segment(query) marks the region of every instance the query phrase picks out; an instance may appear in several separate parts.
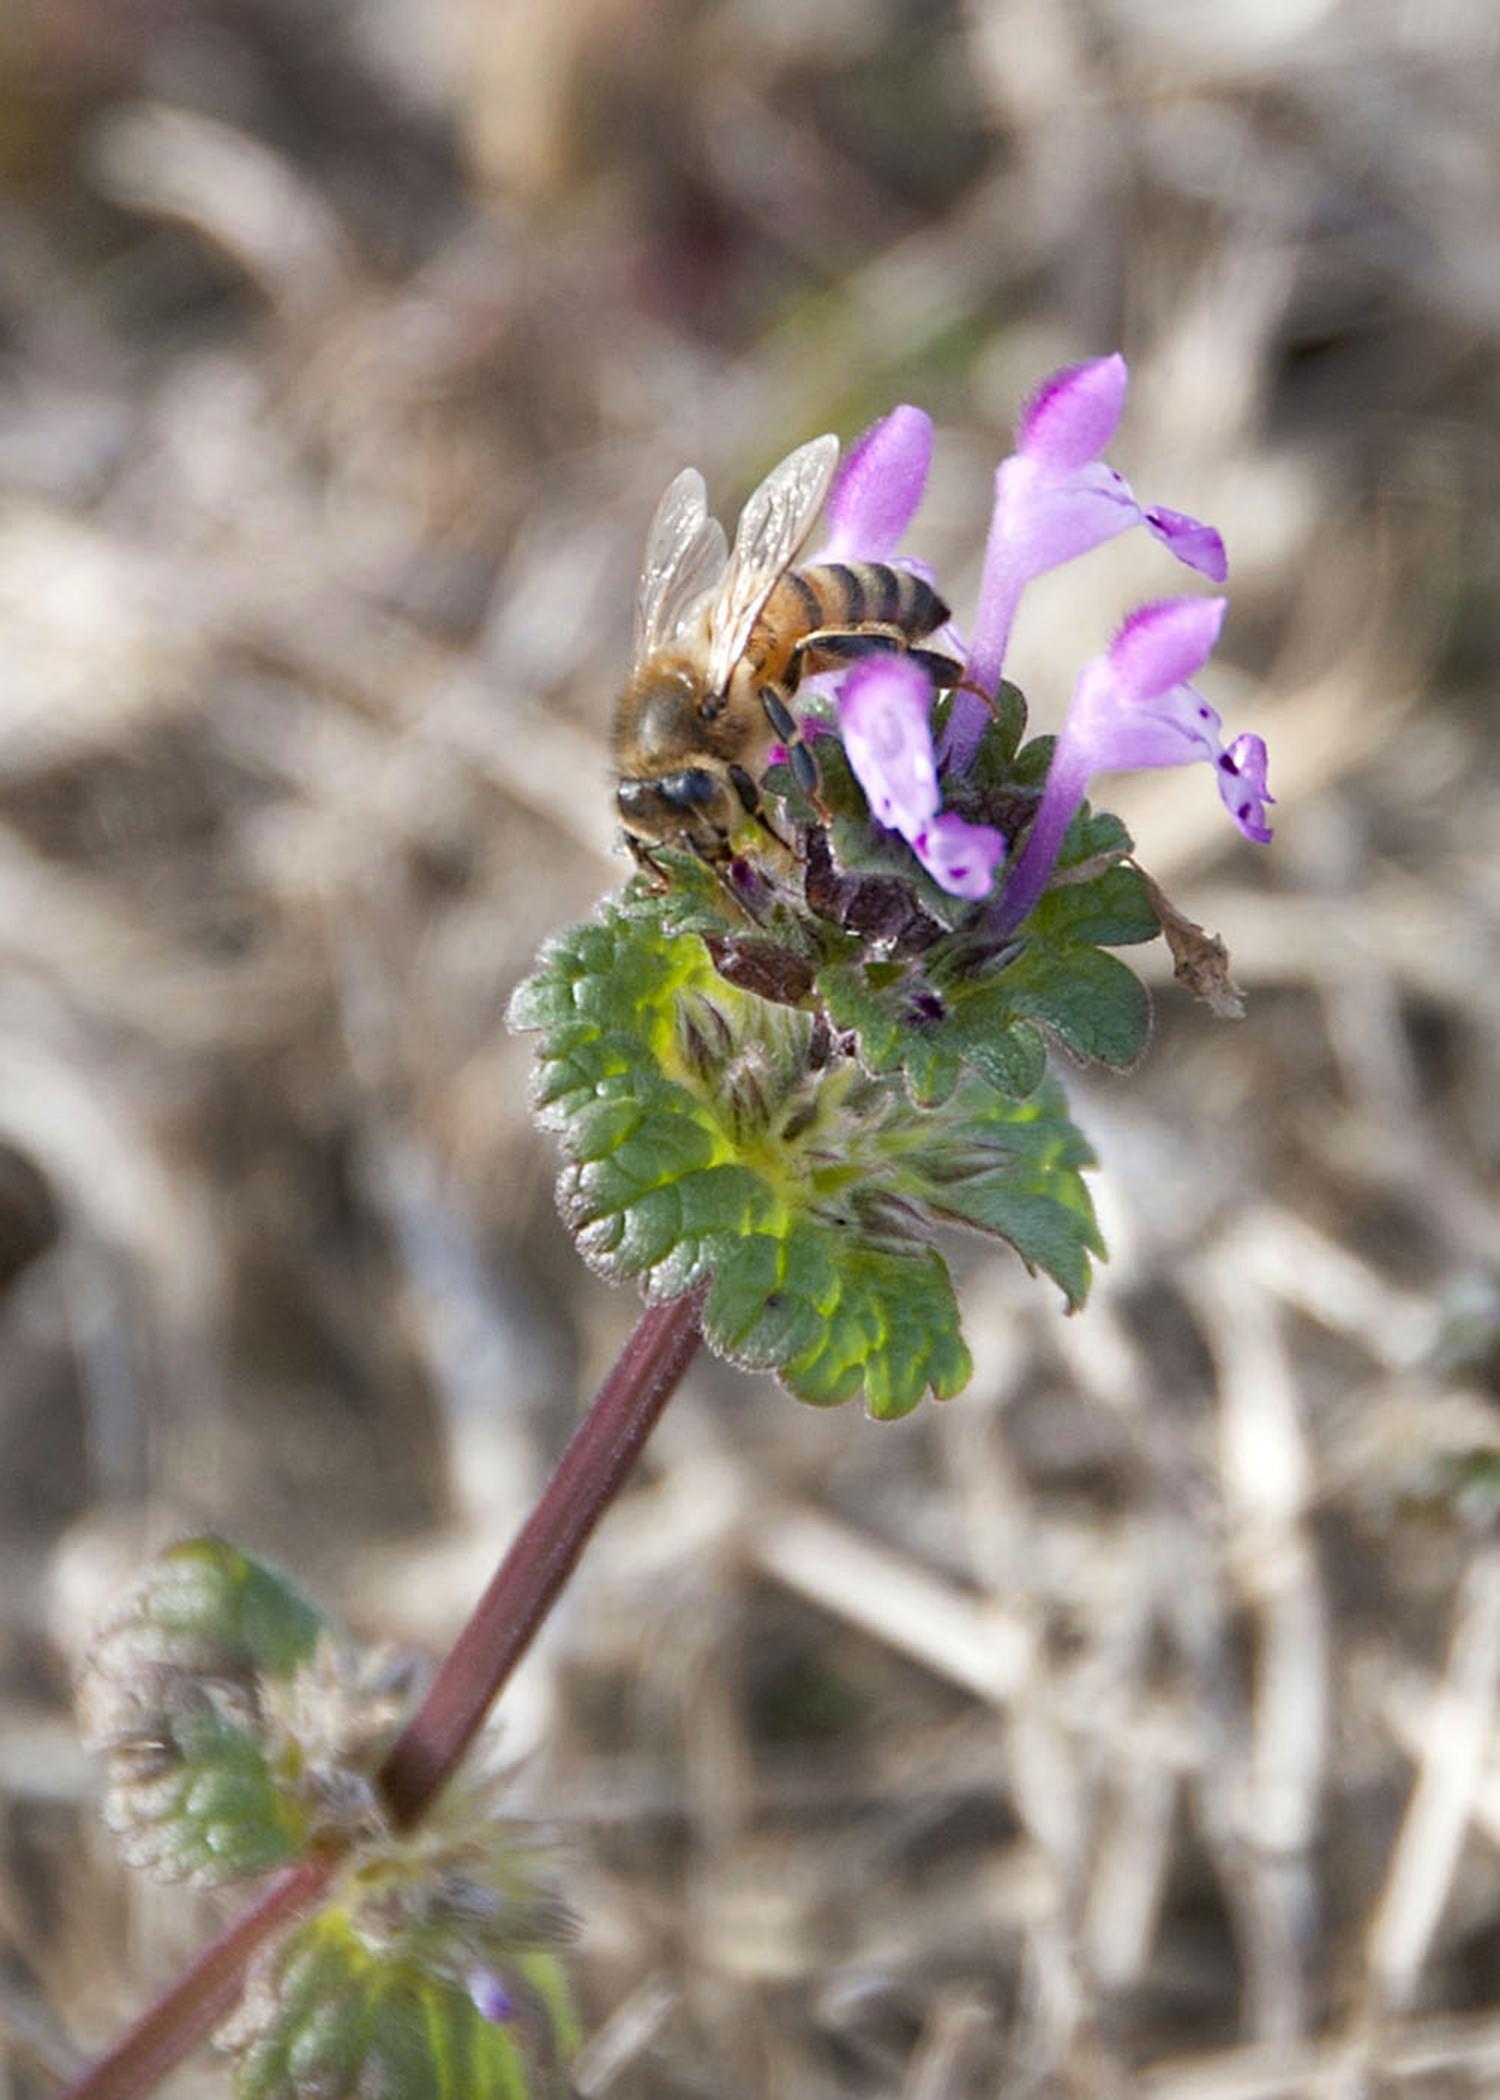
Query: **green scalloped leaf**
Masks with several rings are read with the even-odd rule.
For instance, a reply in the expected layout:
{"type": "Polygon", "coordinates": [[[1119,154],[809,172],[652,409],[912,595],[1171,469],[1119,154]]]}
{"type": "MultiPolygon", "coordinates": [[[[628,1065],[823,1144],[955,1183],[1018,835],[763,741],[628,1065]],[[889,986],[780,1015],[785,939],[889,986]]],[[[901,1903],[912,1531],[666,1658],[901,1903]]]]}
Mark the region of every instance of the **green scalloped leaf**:
{"type": "Polygon", "coordinates": [[[1069,828],[1053,882],[1020,929],[1020,952],[995,973],[1011,1014],[1036,1021],[1078,1058],[1124,1071],[1144,1054],[1151,1033],[1151,1005],[1147,989],[1134,972],[1105,949],[1149,941],[1159,933],[1159,922],[1139,873],[1120,859],[1132,849],[1129,834],[1116,816],[1084,807],[1069,828]],[[1087,880],[1066,880],[1068,871],[1103,863],[1087,880]]]}
{"type": "MultiPolygon", "coordinates": [[[[1001,1071],[984,1064],[985,1049],[1020,1024],[1033,1022],[1080,1059],[1124,1070],[1137,1063],[1149,1040],[1152,1007],[1145,987],[1132,971],[1105,950],[1152,940],[1160,929],[1139,871],[1124,862],[1133,842],[1118,817],[1083,806],[1069,827],[1052,884],[1025,921],[1013,945],[996,957],[983,958],[983,927],[971,927],[934,948],[922,959],[939,999],[961,1015],[971,1043],[965,1060],[1005,1091],[1018,1092],[1001,1071]]],[[[1015,775],[1039,771],[1034,754],[1050,755],[1051,739],[1037,739],[1022,752],[1015,775]]]]}
{"type": "Polygon", "coordinates": [[[872,1417],[889,1420],[908,1413],[929,1389],[939,1398],[951,1397],[969,1381],[973,1365],[959,1331],[957,1306],[946,1266],[935,1250],[904,1245],[882,1246],[861,1235],[852,1215],[846,1220],[795,1219],[784,1233],[752,1235],[719,1270],[705,1305],[704,1332],[717,1351],[746,1369],[773,1369],[798,1397],[815,1405],[839,1405],[862,1391],[872,1417]]]}
{"type": "Polygon", "coordinates": [[[161,1553],[133,1586],[129,1618],[143,1628],[149,1626],[165,1653],[208,1647],[219,1664],[249,1670],[268,1678],[289,1680],[299,1664],[309,1659],[331,1622],[288,1576],[221,1538],[203,1537],[180,1542],[161,1553]]]}
{"type": "MultiPolygon", "coordinates": [[[[1117,860],[1085,881],[1056,881],[1039,901],[1029,923],[1044,936],[1049,946],[1117,947],[1139,944],[1156,938],[1161,928],[1138,870],[1117,860]]],[[[1082,827],[1082,849],[1059,861],[1059,874],[1106,853],[1128,854],[1131,842],[1116,818],[1107,813],[1091,814],[1082,827]]]]}
{"type": "Polygon", "coordinates": [[[1080,1059],[1124,1070],[1138,1062],[1149,1040],[1151,1020],[1150,999],[1143,984],[1126,965],[1097,947],[1055,947],[1034,938],[1004,973],[1005,1002],[1011,1014],[1030,1017],[1044,1027],[1080,1059]]]}
{"type": "Polygon", "coordinates": [[[92,1650],[79,1692],[81,1726],[86,1745],[105,1754],[109,1773],[103,1812],[126,1862],[159,1878],[215,1886],[289,1862],[302,1854],[308,1838],[307,1805],[295,1789],[295,1773],[278,1767],[266,1723],[264,1697],[267,1686],[288,1682],[330,1631],[327,1621],[286,1577],[219,1539],[187,1540],[160,1556],[134,1584],[92,1650]]]}
{"type": "MultiPolygon", "coordinates": [[[[760,999],[721,978],[699,937],[654,928],[636,901],[629,917],[616,908],[554,940],[511,1004],[511,1025],[542,1030],[535,1092],[540,1119],[561,1136],[568,1159],[558,1194],[584,1255],[609,1277],[637,1279],[652,1299],[672,1298],[711,1281],[703,1319],[709,1344],[736,1363],[773,1370],[796,1396],[832,1405],[862,1392],[872,1413],[886,1418],[960,1389],[971,1372],[947,1269],[926,1239],[940,1217],[1005,1235],[1031,1265],[1047,1269],[1075,1302],[1082,1295],[1098,1235],[1079,1170],[1088,1157],[1052,1089],[1031,1108],[953,1070],[928,1089],[945,1106],[919,1109],[901,1084],[829,1049],[809,1013],[760,999]]],[[[1019,1029],[1017,1057],[1034,1055],[1019,1029]]]]}
{"type": "Polygon", "coordinates": [[[200,1887],[217,1886],[293,1861],[305,1849],[307,1829],[304,1809],[277,1784],[255,1733],[212,1708],[211,1701],[195,1714],[184,1697],[177,1702],[162,1733],[169,1738],[173,1769],[162,1777],[112,1785],[105,1806],[105,1822],[116,1836],[124,1863],[164,1880],[188,1880],[200,1887]]]}
{"type": "Polygon", "coordinates": [[[1025,1101],[1005,1100],[984,1084],[970,1082],[953,1101],[950,1127],[911,1164],[912,1182],[902,1190],[934,1216],[1007,1240],[1032,1271],[1044,1271],[1061,1286],[1072,1310],[1083,1304],[1091,1279],[1090,1255],[1104,1258],[1105,1250],[1082,1169],[1094,1163],[1089,1146],[1067,1116],[1065,1098],[1056,1081],[1048,1079],[1025,1101]]]}
{"type": "Polygon", "coordinates": [[[834,965],[820,973],[816,985],[831,1023],[856,1035],[860,1059],[872,1073],[903,1072],[912,1098],[921,1107],[939,1106],[951,1095],[966,1067],[1012,1098],[1023,1098],[1034,1090],[1045,1073],[1045,1051],[1041,1038],[998,975],[934,985],[929,958],[834,965]]]}
{"type": "Polygon", "coordinates": [[[634,1277],[655,1300],[680,1295],[713,1278],[703,1322],[709,1344],[734,1361],[774,1370],[799,1398],[825,1405],[864,1392],[872,1413],[902,1414],[931,1389],[942,1398],[960,1388],[970,1371],[945,1270],[927,1248],[864,1230],[860,1209],[879,1172],[882,1134],[893,1104],[858,1068],[813,1069],[813,1017],[744,992],[719,976],[698,936],[670,933],[609,906],[602,917],[554,940],[510,1006],[512,1026],[543,1029],[536,1093],[539,1118],[561,1135],[570,1161],[560,1181],[560,1205],[587,1259],[611,1278],[634,1277]]]}
{"type": "Polygon", "coordinates": [[[255,1982],[250,2017],[242,2015],[224,2039],[238,2051],[234,2089],[242,2100],[360,2100],[369,2094],[418,2100],[566,2100],[571,2090],[564,2065],[577,2047],[577,2027],[563,1971],[555,1956],[539,1949],[517,1950],[499,1972],[515,2007],[515,2016],[500,2024],[481,2015],[458,1979],[368,1947],[348,1912],[335,1906],[293,1929],[255,1982]]]}

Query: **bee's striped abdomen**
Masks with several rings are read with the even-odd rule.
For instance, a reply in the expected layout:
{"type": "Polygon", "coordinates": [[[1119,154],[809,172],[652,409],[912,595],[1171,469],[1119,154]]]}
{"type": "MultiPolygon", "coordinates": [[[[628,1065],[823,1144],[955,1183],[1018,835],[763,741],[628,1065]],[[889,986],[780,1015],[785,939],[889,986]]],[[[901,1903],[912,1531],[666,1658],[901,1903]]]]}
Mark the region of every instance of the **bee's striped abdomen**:
{"type": "Polygon", "coordinates": [[[815,663],[823,669],[871,649],[920,643],[948,620],[948,608],[931,586],[909,571],[874,563],[825,563],[783,572],[770,594],[749,638],[741,663],[753,682],[793,688],[815,663]],[[866,649],[857,651],[846,642],[841,649],[835,639],[867,635],[866,649]],[[826,650],[815,645],[805,653],[808,637],[821,634],[830,637],[826,650]]]}
{"type": "Polygon", "coordinates": [[[926,636],[947,619],[947,608],[929,585],[910,571],[876,563],[839,563],[814,565],[792,573],[819,605],[818,627],[850,632],[866,625],[894,626],[915,640],[926,636]]]}
{"type": "Polygon", "coordinates": [[[949,610],[933,588],[910,571],[874,563],[828,563],[786,571],[772,591],[759,618],[747,654],[763,661],[788,643],[815,631],[854,632],[866,626],[895,627],[912,640],[921,640],[946,621],[949,610]]]}

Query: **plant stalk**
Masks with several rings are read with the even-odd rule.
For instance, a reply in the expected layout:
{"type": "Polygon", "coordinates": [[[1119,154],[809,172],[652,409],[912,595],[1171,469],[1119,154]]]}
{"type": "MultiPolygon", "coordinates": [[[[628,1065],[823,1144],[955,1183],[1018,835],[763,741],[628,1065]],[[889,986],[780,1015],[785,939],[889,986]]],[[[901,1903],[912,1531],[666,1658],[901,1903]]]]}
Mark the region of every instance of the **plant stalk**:
{"type": "MultiPolygon", "coordinates": [[[[702,1292],[645,1310],[619,1358],[572,1437],[536,1506],[441,1665],[426,1696],[389,1752],[378,1778],[394,1822],[405,1829],[418,1821],[457,1765],[569,1578],[588,1539],[626,1479],[700,1343],[702,1292]]],[[[140,2100],[219,2025],[239,2000],[244,1969],[257,1948],[322,1895],[338,1861],[321,1853],[280,1871],[256,1899],[134,2023],[111,2050],[68,2088],[60,2100],[140,2100]]]]}
{"type": "Polygon", "coordinates": [[[533,1511],[448,1654],[425,1697],[387,1756],[378,1778],[392,1816],[401,1828],[417,1821],[458,1764],[497,1696],[568,1579],[590,1535],[632,1470],[653,1427],[699,1346],[702,1293],[647,1309],[566,1450],[533,1511]]]}
{"type": "Polygon", "coordinates": [[[334,1856],[320,1853],[277,1872],[260,1894],[134,2022],[105,2055],[68,2087],[62,2100],[143,2100],[191,2051],[207,2040],[240,2000],[244,1970],[256,1949],[321,1895],[336,1864],[334,1856]]]}

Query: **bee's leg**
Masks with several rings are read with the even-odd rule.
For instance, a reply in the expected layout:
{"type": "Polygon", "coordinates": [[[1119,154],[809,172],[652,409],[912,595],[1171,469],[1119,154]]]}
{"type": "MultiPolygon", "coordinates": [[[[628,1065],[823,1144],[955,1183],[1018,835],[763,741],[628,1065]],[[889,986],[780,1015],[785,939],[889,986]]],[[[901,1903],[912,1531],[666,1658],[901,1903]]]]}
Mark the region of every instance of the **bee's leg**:
{"type": "Polygon", "coordinates": [[[817,665],[818,669],[835,669],[840,665],[871,656],[907,652],[910,640],[902,629],[894,625],[872,623],[857,630],[831,629],[814,630],[799,638],[792,650],[789,681],[794,685],[813,668],[812,659],[821,656],[829,660],[826,665],[817,665]]]}
{"type": "Polygon", "coordinates": [[[963,665],[942,652],[912,645],[902,630],[890,626],[846,632],[831,630],[815,632],[800,639],[793,654],[800,677],[811,667],[806,659],[820,656],[829,659],[828,668],[881,654],[902,653],[926,671],[940,689],[964,687],[963,665]]]}
{"type": "Polygon", "coordinates": [[[788,747],[788,757],[794,777],[821,820],[826,824],[831,821],[831,813],[821,798],[819,770],[815,756],[809,744],[800,741],[788,747]]]}
{"type": "Polygon", "coordinates": [[[966,677],[963,666],[940,653],[917,649],[909,652],[912,658],[927,670],[939,688],[970,693],[982,701],[993,715],[995,708],[995,696],[966,677]]]}
{"type": "Polygon", "coordinates": [[[811,749],[803,739],[800,726],[776,688],[768,684],[759,689],[759,697],[770,725],[785,747],[794,778],[824,825],[831,821],[831,814],[821,798],[817,763],[811,749]]]}
{"type": "Polygon", "coordinates": [[[911,660],[924,669],[940,689],[979,690],[965,681],[963,665],[943,653],[918,647],[908,651],[911,660]]]}
{"type": "Polygon", "coordinates": [[[766,815],[759,787],[751,775],[743,767],[732,763],[727,769],[729,778],[746,812],[752,817],[759,828],[774,844],[788,852],[792,850],[789,842],[779,833],[766,815]]]}
{"type": "Polygon", "coordinates": [[[682,832],[680,844],[723,882],[731,856],[728,835],[716,829],[707,837],[688,831],[682,832]]]}
{"type": "Polygon", "coordinates": [[[971,691],[993,710],[994,698],[965,677],[963,665],[942,652],[911,645],[901,629],[882,627],[844,633],[832,630],[816,632],[800,638],[792,658],[800,673],[807,668],[798,659],[816,654],[832,660],[851,662],[877,654],[901,652],[927,672],[939,689],[971,691]]]}
{"type": "MultiPolygon", "coordinates": [[[[878,655],[889,655],[907,652],[907,637],[899,627],[873,624],[858,631],[816,630],[801,638],[794,646],[786,677],[792,689],[809,672],[836,669],[842,664],[878,655]]],[[[787,741],[788,758],[798,783],[825,825],[832,820],[818,790],[818,768],[813,754],[805,743],[787,741]]]]}
{"type": "Polygon", "coordinates": [[[759,688],[759,697],[766,716],[774,732],[784,745],[789,747],[796,743],[801,734],[799,724],[788,708],[784,699],[776,687],[768,684],[759,688]]]}
{"type": "Polygon", "coordinates": [[[713,875],[729,908],[739,916],[755,922],[755,915],[734,884],[732,873],[732,859],[728,834],[715,830],[709,839],[695,833],[683,833],[683,844],[713,875]]]}
{"type": "Polygon", "coordinates": [[[625,831],[623,835],[627,847],[639,870],[650,879],[652,889],[654,894],[665,894],[670,887],[670,881],[655,858],[648,843],[633,833],[625,831]]]}

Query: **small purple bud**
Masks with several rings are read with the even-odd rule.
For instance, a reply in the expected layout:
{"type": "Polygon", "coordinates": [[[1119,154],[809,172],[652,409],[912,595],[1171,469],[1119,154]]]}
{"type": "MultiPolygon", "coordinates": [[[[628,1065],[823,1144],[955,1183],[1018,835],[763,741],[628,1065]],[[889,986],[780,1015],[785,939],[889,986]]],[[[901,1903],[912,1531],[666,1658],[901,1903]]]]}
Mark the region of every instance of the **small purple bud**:
{"type": "Polygon", "coordinates": [[[729,885],[740,901],[754,918],[770,910],[774,900],[774,892],[757,864],[744,856],[737,856],[730,862],[727,872],[729,885]]]}
{"type": "Polygon", "coordinates": [[[466,1978],[469,1996],[475,2008],[486,2021],[499,2025],[506,2024],[514,2018],[516,2009],[512,1996],[496,1972],[476,1967],[466,1978]]]}

